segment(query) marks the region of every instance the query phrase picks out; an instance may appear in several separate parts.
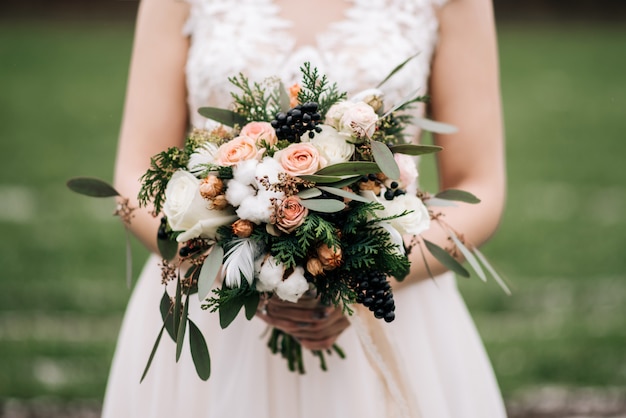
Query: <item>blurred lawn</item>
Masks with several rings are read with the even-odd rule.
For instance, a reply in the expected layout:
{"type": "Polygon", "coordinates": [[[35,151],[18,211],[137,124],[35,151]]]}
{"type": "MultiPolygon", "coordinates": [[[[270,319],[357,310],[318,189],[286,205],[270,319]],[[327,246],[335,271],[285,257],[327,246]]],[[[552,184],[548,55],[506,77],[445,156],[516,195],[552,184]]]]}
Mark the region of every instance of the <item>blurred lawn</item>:
{"type": "MultiPolygon", "coordinates": [[[[626,220],[626,173],[624,169],[626,104],[626,29],[554,26],[546,27],[502,26],[500,37],[510,191],[507,211],[499,233],[485,248],[485,252],[513,284],[515,295],[506,298],[495,284],[473,280],[460,283],[489,352],[504,393],[509,398],[522,390],[545,385],[626,387],[626,220]]],[[[3,290],[0,294],[0,398],[49,395],[65,398],[101,398],[118,328],[129,292],[124,283],[124,232],[112,216],[113,202],[83,198],[66,191],[64,183],[71,175],[92,175],[110,180],[133,30],[129,24],[3,24],[0,28],[0,256],[3,290]]],[[[135,268],[137,272],[146,253],[135,244],[135,268]]],[[[432,170],[432,161],[425,160],[425,170],[432,170]]]]}

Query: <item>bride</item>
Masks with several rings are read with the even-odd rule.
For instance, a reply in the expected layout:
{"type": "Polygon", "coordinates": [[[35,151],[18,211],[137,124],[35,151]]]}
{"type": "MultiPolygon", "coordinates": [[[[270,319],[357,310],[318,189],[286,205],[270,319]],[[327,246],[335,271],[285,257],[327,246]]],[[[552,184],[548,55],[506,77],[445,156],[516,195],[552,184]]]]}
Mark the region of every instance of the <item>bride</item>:
{"type": "MultiPolygon", "coordinates": [[[[201,106],[227,107],[231,101],[227,78],[240,72],[257,81],[276,75],[292,81],[303,62],[309,61],[350,94],[375,85],[396,65],[417,52],[418,56],[384,86],[387,104],[418,88],[433,97],[426,110],[432,118],[458,126],[458,133],[434,138],[444,149],[437,158],[440,187],[468,190],[482,199],[481,205],[444,208],[445,220],[475,244],[483,244],[496,229],[503,207],[505,188],[503,140],[496,41],[491,1],[485,0],[290,0],[144,0],[140,3],[115,173],[115,186],[124,196],[136,196],[151,156],[171,146],[181,146],[190,126],[203,127],[206,122],[196,111],[201,106]]],[[[487,357],[451,274],[433,259],[427,260],[436,280],[430,280],[419,251],[414,251],[410,276],[401,284],[394,284],[396,321],[381,326],[378,320],[345,317],[340,310],[305,303],[293,304],[273,300],[250,323],[240,316],[227,330],[220,330],[217,315],[200,310],[196,299],[188,313],[207,339],[212,359],[212,376],[206,383],[198,378],[188,352],[176,364],[174,343],[163,339],[145,381],[138,383],[161,323],[159,304],[162,291],[158,256],[150,257],[131,297],[118,342],[104,402],[103,417],[210,417],[306,418],[335,417],[494,418],[505,416],[502,400],[487,357]],[[312,355],[305,358],[307,375],[289,373],[283,360],[266,350],[264,332],[269,324],[297,337],[306,349],[326,349],[336,342],[346,351],[347,359],[329,356],[328,372],[322,372],[312,355]]],[[[131,230],[155,254],[158,220],[144,210],[133,219],[131,230]]],[[[445,247],[445,236],[434,228],[426,237],[445,247]]]]}

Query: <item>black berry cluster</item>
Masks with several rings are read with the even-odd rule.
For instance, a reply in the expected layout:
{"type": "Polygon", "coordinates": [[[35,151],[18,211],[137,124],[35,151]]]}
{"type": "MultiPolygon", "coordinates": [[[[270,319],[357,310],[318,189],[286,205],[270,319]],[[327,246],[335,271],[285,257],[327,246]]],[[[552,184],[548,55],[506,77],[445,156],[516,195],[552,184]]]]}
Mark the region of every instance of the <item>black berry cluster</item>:
{"type": "Polygon", "coordinates": [[[378,271],[362,271],[353,277],[355,291],[357,292],[357,302],[362,304],[375,314],[373,315],[379,319],[383,318],[387,322],[392,322],[395,318],[395,304],[390,285],[385,274],[378,271]]]}
{"type": "Polygon", "coordinates": [[[166,228],[167,220],[164,216],[160,220],[160,225],[158,229],[157,236],[157,238],[161,240],[165,240],[169,239],[169,235],[166,228]]]}
{"type": "Polygon", "coordinates": [[[281,112],[276,114],[275,119],[270,123],[276,132],[278,139],[283,139],[292,143],[300,141],[301,136],[308,132],[311,139],[314,135],[314,131],[318,133],[321,132],[321,128],[317,126],[321,120],[321,116],[318,110],[318,104],[314,102],[309,102],[290,109],[287,113],[281,112]]]}
{"type": "Polygon", "coordinates": [[[384,198],[389,201],[391,200],[395,197],[406,194],[406,191],[403,190],[398,188],[399,184],[395,181],[390,182],[390,187],[386,190],[384,194],[384,198]]]}

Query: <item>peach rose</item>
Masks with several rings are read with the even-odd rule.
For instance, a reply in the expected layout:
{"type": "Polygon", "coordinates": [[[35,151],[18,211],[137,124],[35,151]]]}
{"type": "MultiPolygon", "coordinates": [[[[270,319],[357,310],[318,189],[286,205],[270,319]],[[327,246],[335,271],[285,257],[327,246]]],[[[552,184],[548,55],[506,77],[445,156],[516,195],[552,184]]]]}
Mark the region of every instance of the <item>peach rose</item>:
{"type": "Polygon", "coordinates": [[[254,139],[258,146],[264,146],[264,142],[268,146],[274,146],[278,140],[274,129],[269,122],[250,122],[243,127],[240,133],[241,136],[245,136],[254,139]]]}
{"type": "Polygon", "coordinates": [[[276,222],[276,226],[282,231],[286,233],[290,233],[302,224],[305,218],[308,214],[308,209],[300,204],[300,199],[296,196],[289,196],[277,205],[275,214],[276,222]]]}
{"type": "Polygon", "coordinates": [[[309,143],[295,143],[280,151],[275,154],[275,158],[279,161],[285,171],[290,174],[296,176],[300,175],[313,174],[325,165],[325,160],[321,157],[319,152],[316,147],[309,143]]]}
{"type": "Polygon", "coordinates": [[[259,152],[257,148],[255,140],[252,138],[244,136],[239,136],[220,146],[217,151],[215,160],[216,164],[224,166],[230,166],[235,165],[242,161],[246,160],[257,159],[259,152]]]}

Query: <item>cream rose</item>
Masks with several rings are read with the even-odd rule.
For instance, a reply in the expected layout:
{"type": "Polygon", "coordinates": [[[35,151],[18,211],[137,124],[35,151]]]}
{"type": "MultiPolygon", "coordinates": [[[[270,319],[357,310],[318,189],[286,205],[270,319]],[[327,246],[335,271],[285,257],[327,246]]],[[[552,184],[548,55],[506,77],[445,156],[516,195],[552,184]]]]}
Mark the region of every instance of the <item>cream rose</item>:
{"type": "Polygon", "coordinates": [[[355,148],[354,144],[347,142],[345,136],[340,134],[332,127],[328,125],[318,125],[322,130],[320,133],[316,133],[310,141],[318,150],[323,158],[326,160],[329,165],[345,162],[350,160],[354,152],[355,148]]]}
{"type": "Polygon", "coordinates": [[[410,194],[415,194],[417,190],[417,184],[418,172],[415,157],[408,155],[399,153],[395,153],[394,158],[399,167],[400,173],[399,183],[400,188],[406,190],[410,194]]]}
{"type": "Polygon", "coordinates": [[[308,213],[308,209],[300,204],[300,199],[296,196],[289,196],[277,205],[275,215],[276,221],[276,225],[282,232],[290,233],[302,224],[308,213]]]}
{"type": "Polygon", "coordinates": [[[353,133],[358,137],[366,136],[371,138],[376,128],[376,124],[378,117],[373,108],[364,102],[357,102],[352,104],[349,108],[345,110],[339,122],[338,130],[342,132],[353,133]]]}
{"type": "Polygon", "coordinates": [[[236,216],[229,211],[217,211],[209,209],[209,204],[200,194],[200,180],[188,172],[181,170],[174,173],[167,185],[165,192],[165,200],[163,211],[167,218],[170,226],[174,231],[185,231],[176,238],[180,243],[193,238],[201,237],[214,238],[217,228],[222,225],[228,224],[235,220],[236,216]]]}
{"type": "Polygon", "coordinates": [[[264,146],[265,143],[268,146],[274,146],[278,140],[274,129],[270,123],[264,122],[250,122],[243,127],[240,133],[241,136],[245,136],[251,138],[256,142],[257,146],[264,146]]]}
{"type": "Polygon", "coordinates": [[[353,102],[347,101],[341,101],[332,105],[328,110],[325,117],[325,124],[333,127],[339,129],[341,119],[346,110],[353,106],[353,102]]]}
{"type": "Polygon", "coordinates": [[[216,164],[224,166],[230,166],[235,165],[242,161],[256,159],[259,157],[259,151],[253,138],[243,136],[239,136],[220,146],[216,153],[215,160],[216,164]]]}
{"type": "Polygon", "coordinates": [[[429,229],[430,225],[430,216],[428,211],[421,199],[413,195],[406,194],[395,197],[391,202],[384,200],[380,202],[385,206],[385,210],[378,214],[382,217],[386,217],[399,215],[405,211],[411,211],[409,213],[389,221],[390,224],[402,234],[417,235],[429,229]]]}
{"type": "Polygon", "coordinates": [[[276,153],[274,157],[278,160],[285,171],[294,176],[310,174],[313,174],[325,165],[325,160],[321,157],[319,152],[316,147],[309,143],[296,143],[290,145],[286,148],[276,153]]]}

